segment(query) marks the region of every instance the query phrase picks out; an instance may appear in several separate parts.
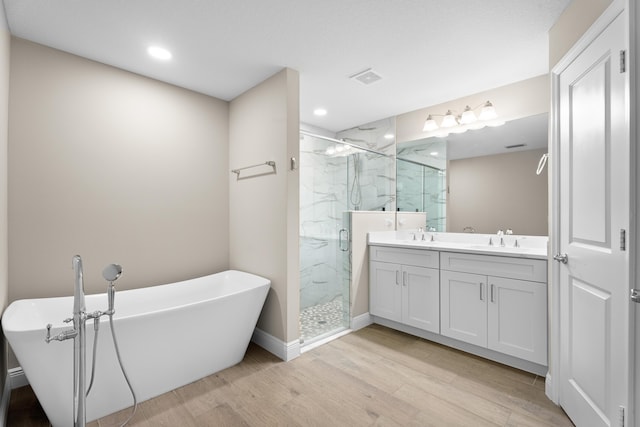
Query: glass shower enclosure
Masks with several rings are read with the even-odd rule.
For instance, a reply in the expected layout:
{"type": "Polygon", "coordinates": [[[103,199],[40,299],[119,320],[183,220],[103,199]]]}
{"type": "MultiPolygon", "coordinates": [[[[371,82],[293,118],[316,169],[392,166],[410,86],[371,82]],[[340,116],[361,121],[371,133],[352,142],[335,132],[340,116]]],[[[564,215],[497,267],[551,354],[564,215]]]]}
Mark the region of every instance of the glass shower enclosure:
{"type": "Polygon", "coordinates": [[[351,255],[350,210],[383,210],[385,202],[380,200],[379,194],[389,194],[389,189],[379,190],[379,185],[390,185],[385,181],[381,184],[379,177],[389,173],[380,169],[395,167],[393,157],[347,142],[301,131],[300,136],[300,304],[300,339],[303,347],[350,328],[351,284],[351,255]]]}

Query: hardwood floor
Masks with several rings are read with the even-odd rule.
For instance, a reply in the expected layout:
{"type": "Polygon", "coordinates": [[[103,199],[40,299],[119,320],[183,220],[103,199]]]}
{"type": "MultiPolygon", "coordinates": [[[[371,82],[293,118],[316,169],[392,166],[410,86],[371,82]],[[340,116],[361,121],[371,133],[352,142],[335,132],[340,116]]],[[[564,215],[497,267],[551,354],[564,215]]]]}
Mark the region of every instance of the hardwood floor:
{"type": "MultiPolygon", "coordinates": [[[[573,426],[561,409],[548,400],[544,393],[544,378],[502,365],[377,325],[373,325],[317,348],[288,363],[283,362],[261,348],[251,344],[243,363],[140,404],[136,415],[128,426],[449,426],[573,426]]],[[[29,387],[13,391],[8,417],[8,426],[49,426],[29,387]]],[[[119,425],[131,413],[128,409],[90,423],[90,427],[109,427],[119,425]]]]}

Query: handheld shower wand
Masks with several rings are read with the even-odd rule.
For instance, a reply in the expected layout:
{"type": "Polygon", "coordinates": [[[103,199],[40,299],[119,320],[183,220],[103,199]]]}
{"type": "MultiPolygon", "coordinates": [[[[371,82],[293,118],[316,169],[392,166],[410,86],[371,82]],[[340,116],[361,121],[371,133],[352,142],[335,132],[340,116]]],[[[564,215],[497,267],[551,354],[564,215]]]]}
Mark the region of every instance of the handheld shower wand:
{"type": "Polygon", "coordinates": [[[114,311],[115,289],[114,282],[121,276],[122,272],[122,267],[117,264],[111,264],[104,268],[102,273],[105,280],[109,282],[109,287],[107,292],[108,296],[108,314],[111,315],[115,312],[114,311]]]}
{"type": "Polygon", "coordinates": [[[115,293],[115,289],[114,282],[122,275],[122,267],[117,264],[110,264],[104,268],[102,273],[105,280],[109,282],[108,293],[108,310],[106,314],[108,315],[116,356],[125,380],[131,392],[133,400],[133,410],[129,417],[120,427],[123,427],[132,419],[136,412],[138,403],[137,402],[137,398],[122,362],[113,322],[115,293]]]}

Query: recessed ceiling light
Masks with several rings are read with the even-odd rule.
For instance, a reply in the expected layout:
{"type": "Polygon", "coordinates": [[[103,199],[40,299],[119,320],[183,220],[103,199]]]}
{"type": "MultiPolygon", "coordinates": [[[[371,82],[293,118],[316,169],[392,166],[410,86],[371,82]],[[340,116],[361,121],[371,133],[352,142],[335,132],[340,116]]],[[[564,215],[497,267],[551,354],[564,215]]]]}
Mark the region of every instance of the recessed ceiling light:
{"type": "Polygon", "coordinates": [[[438,152],[434,152],[436,151],[432,152],[429,154],[432,156],[437,156],[438,154],[438,152]]]}
{"type": "Polygon", "coordinates": [[[385,139],[390,140],[394,138],[394,134],[388,133],[389,134],[385,134],[384,137],[385,139]]]}
{"type": "Polygon", "coordinates": [[[157,46],[150,46],[147,50],[148,54],[153,57],[157,59],[164,60],[168,60],[172,58],[172,56],[171,52],[164,48],[157,46]]]}
{"type": "Polygon", "coordinates": [[[327,115],[327,110],[323,108],[316,108],[313,113],[317,116],[323,116],[327,115]]]}

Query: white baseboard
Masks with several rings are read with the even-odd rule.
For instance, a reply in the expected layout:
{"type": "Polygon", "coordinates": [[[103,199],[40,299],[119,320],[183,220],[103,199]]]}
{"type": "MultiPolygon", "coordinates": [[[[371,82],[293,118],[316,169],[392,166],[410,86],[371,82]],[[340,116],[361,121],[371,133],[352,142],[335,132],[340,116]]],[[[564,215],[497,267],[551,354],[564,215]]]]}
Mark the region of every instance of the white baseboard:
{"type": "Polygon", "coordinates": [[[495,351],[489,349],[453,339],[440,334],[434,333],[383,318],[378,317],[374,317],[374,322],[381,325],[413,335],[469,353],[532,373],[545,377],[549,371],[547,365],[542,365],[495,351]]]}
{"type": "Polygon", "coordinates": [[[283,360],[285,361],[289,361],[300,356],[301,353],[299,340],[292,341],[287,343],[269,334],[258,328],[255,328],[251,341],[283,360]]]}
{"type": "Polygon", "coordinates": [[[16,368],[8,369],[8,374],[7,378],[10,384],[11,389],[16,389],[28,385],[29,383],[23,370],[20,366],[16,368]]]}
{"type": "Polygon", "coordinates": [[[557,405],[559,405],[559,400],[557,391],[555,387],[555,383],[553,382],[553,378],[551,372],[548,372],[546,376],[545,383],[545,393],[548,398],[557,405]]]}
{"type": "Polygon", "coordinates": [[[8,413],[10,401],[12,387],[10,377],[8,372],[5,378],[4,388],[2,392],[0,403],[0,426],[5,426],[6,424],[8,413]]]}
{"type": "Polygon", "coordinates": [[[351,330],[354,331],[364,328],[372,324],[373,324],[373,318],[368,312],[361,315],[356,316],[351,319],[351,330]]]}

